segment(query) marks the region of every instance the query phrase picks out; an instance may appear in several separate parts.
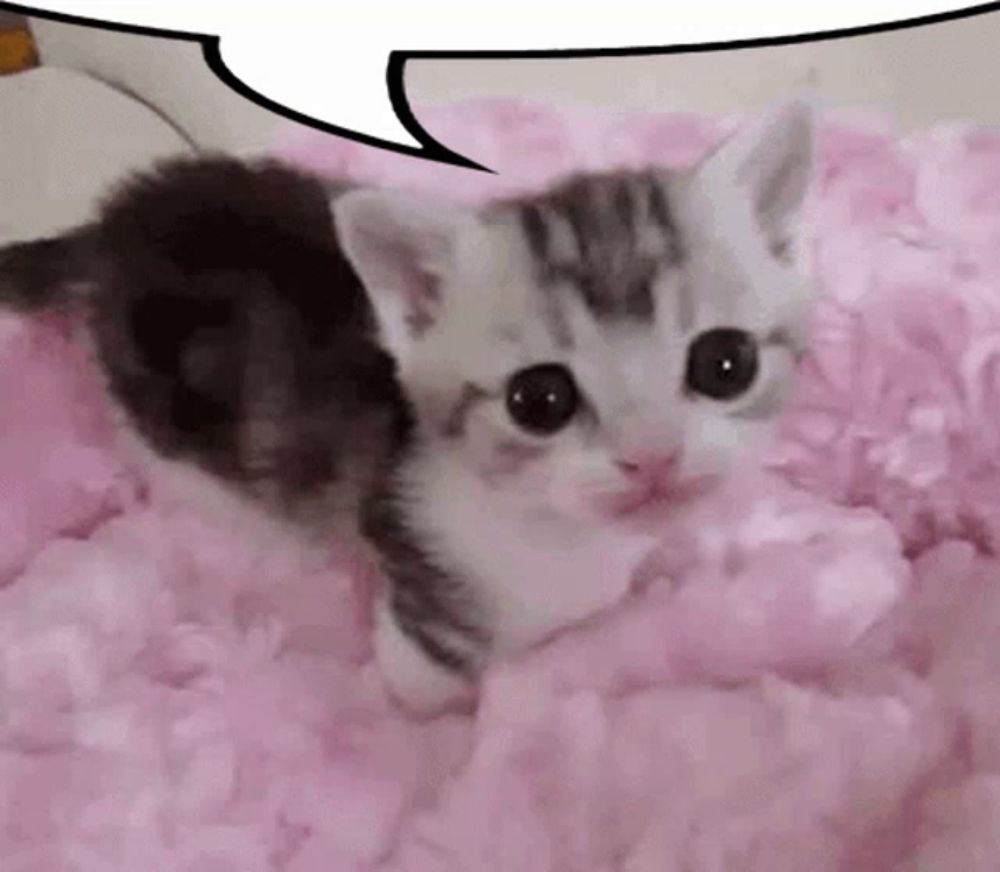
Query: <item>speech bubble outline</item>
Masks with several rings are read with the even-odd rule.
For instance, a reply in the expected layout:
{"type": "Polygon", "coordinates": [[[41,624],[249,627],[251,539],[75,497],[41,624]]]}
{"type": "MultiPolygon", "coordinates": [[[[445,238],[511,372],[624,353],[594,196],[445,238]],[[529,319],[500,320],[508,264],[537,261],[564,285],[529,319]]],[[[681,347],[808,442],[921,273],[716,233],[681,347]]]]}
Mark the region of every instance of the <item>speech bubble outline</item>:
{"type": "Polygon", "coordinates": [[[399,122],[418,145],[413,146],[331,123],[283,104],[244,82],[225,62],[221,49],[223,35],[126,23],[39,8],[25,4],[0,0],[0,10],[61,23],[141,36],[200,44],[206,64],[223,83],[246,99],[285,119],[362,144],[422,159],[485,172],[493,171],[438,142],[421,125],[413,112],[405,91],[405,64],[411,60],[476,60],[581,59],[619,57],[640,57],[786,46],[810,42],[831,41],[934,25],[1000,11],[1000,0],[945,11],[850,27],[751,38],[661,45],[509,50],[461,50],[391,49],[388,54],[385,73],[389,102],[399,122]]]}

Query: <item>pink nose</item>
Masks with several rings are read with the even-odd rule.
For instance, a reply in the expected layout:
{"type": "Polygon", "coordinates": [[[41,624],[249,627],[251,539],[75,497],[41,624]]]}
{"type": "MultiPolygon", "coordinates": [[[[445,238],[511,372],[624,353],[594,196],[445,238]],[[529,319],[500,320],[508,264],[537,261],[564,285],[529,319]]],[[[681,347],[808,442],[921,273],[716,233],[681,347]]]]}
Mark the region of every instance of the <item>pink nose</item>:
{"type": "Polygon", "coordinates": [[[651,483],[668,483],[675,479],[678,471],[680,457],[678,452],[667,453],[663,452],[632,452],[627,457],[621,458],[616,462],[620,469],[630,478],[640,482],[651,483]]]}

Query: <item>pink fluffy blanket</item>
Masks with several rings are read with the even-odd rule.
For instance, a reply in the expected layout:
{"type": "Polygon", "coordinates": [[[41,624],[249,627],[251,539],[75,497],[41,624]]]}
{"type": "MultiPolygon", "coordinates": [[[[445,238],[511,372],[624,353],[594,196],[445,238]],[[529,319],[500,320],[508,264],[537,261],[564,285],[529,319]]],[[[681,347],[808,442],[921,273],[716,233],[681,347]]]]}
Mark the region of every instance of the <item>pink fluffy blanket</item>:
{"type": "MultiPolygon", "coordinates": [[[[356,870],[719,872],[726,870],[994,870],[1000,866],[1000,439],[1000,134],[962,126],[901,139],[873,122],[825,124],[809,226],[822,293],[813,350],[783,431],[762,469],[749,471],[670,536],[674,584],[657,583],[604,617],[489,675],[477,715],[416,724],[386,703],[369,660],[364,592],[337,562],[242,535],[238,524],[211,524],[159,502],[113,452],[99,392],[60,323],[5,321],[0,337],[0,864],[3,872],[169,872],[352,872],[356,870]]],[[[491,103],[421,113],[441,141],[501,171],[497,177],[436,166],[317,135],[295,140],[284,153],[316,169],[471,198],[535,186],[572,169],[644,163],[687,164],[715,141],[725,124],[684,115],[609,116],[491,103]]]]}

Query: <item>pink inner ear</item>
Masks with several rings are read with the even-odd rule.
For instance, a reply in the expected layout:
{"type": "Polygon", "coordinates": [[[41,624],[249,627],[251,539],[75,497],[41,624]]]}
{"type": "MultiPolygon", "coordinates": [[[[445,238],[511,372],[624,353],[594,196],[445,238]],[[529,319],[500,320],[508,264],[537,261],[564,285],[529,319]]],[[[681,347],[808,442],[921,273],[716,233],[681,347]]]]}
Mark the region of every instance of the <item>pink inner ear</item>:
{"type": "Polygon", "coordinates": [[[418,273],[414,281],[415,287],[411,294],[406,319],[407,326],[415,336],[421,336],[433,323],[439,309],[441,296],[437,281],[429,276],[418,273]]]}
{"type": "Polygon", "coordinates": [[[441,297],[438,280],[421,266],[419,257],[412,247],[398,242],[382,246],[387,262],[396,264],[405,305],[404,319],[407,327],[414,336],[420,336],[433,324],[440,307],[441,297]]]}

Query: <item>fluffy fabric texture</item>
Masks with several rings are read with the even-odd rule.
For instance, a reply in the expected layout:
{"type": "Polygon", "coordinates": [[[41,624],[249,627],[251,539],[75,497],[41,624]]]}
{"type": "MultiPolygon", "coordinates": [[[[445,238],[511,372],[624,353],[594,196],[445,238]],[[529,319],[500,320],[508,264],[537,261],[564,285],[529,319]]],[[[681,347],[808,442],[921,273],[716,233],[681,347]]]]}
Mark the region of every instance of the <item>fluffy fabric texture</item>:
{"type": "MultiPolygon", "coordinates": [[[[416,724],[400,716],[384,698],[369,660],[365,585],[342,561],[249,537],[163,503],[114,452],[101,395],[62,323],[5,321],[0,337],[0,862],[4,872],[133,870],[231,872],[650,870],[993,870],[1000,864],[1000,562],[1000,134],[964,127],[938,129],[903,141],[874,121],[825,123],[810,219],[810,250],[822,284],[814,352],[802,373],[797,398],[766,462],[664,534],[673,580],[653,582],[619,609],[488,675],[477,715],[416,724]]],[[[315,134],[285,145],[284,154],[315,169],[469,198],[532,188],[572,169],[694,161],[730,123],[678,115],[607,116],[505,103],[484,103],[420,113],[431,133],[500,172],[494,176],[435,166],[315,134]]]]}

